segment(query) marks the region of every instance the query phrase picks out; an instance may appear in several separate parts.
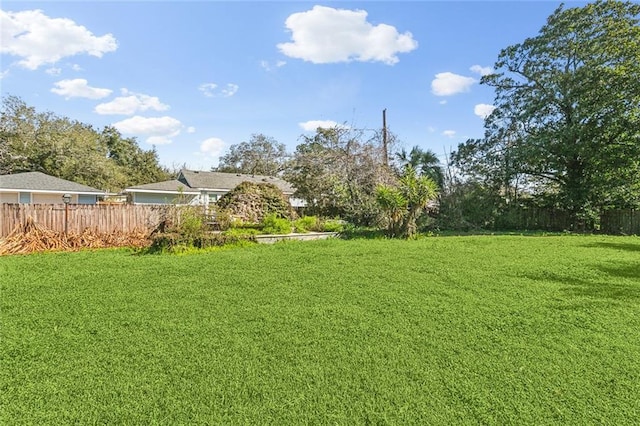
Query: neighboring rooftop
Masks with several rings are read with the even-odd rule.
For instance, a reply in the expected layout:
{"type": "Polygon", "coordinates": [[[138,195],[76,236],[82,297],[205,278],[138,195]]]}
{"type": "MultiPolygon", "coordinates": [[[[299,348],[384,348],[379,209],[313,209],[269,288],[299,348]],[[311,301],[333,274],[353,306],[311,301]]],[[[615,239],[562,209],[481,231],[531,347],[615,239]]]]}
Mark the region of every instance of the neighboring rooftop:
{"type": "Polygon", "coordinates": [[[186,193],[190,193],[194,192],[187,184],[181,181],[177,180],[170,180],[166,181],[133,186],[129,187],[125,190],[135,192],[139,191],[142,192],[148,191],[169,192],[178,192],[183,191],[186,193]]]}
{"type": "Polygon", "coordinates": [[[286,194],[292,194],[295,190],[289,183],[280,178],[269,176],[216,172],[196,171],[182,169],[177,179],[192,188],[215,190],[230,190],[236,187],[241,183],[246,181],[254,183],[270,183],[275,185],[286,194]]]}
{"type": "Polygon", "coordinates": [[[51,176],[40,172],[27,172],[7,175],[0,175],[0,190],[40,191],[47,191],[92,194],[104,194],[104,191],[85,185],[51,176]]]}

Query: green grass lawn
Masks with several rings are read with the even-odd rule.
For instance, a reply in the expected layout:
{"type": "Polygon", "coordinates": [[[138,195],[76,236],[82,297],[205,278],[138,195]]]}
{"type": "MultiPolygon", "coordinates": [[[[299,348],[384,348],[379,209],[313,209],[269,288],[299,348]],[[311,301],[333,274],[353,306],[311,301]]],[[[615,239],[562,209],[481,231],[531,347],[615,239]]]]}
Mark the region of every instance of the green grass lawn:
{"type": "Polygon", "coordinates": [[[333,240],[276,244],[192,255],[133,255],[127,250],[32,255],[0,258],[1,314],[0,379],[0,424],[518,424],[636,424],[640,416],[640,238],[592,236],[469,236],[427,238],[415,241],[373,240],[333,240]]]}

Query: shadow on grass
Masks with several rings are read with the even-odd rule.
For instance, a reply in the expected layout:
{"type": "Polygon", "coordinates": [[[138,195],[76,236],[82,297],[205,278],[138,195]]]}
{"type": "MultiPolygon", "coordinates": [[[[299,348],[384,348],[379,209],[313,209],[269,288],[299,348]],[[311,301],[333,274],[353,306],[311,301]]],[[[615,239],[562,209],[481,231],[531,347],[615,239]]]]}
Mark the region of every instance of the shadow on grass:
{"type": "Polygon", "coordinates": [[[562,291],[569,296],[581,296],[596,299],[601,299],[621,301],[632,301],[640,300],[640,267],[636,265],[624,264],[620,266],[599,267],[598,269],[608,275],[609,279],[592,280],[563,275],[555,273],[529,274],[525,276],[530,279],[537,281],[555,282],[563,286],[562,291]],[[618,278],[633,278],[636,282],[628,283],[619,281],[618,278]]]}
{"type": "Polygon", "coordinates": [[[617,266],[611,266],[611,265],[599,268],[601,271],[615,277],[624,278],[628,278],[635,279],[640,285],[640,262],[636,263],[621,263],[617,266]]]}
{"type": "Polygon", "coordinates": [[[636,252],[640,252],[640,239],[638,239],[638,244],[628,243],[604,242],[598,242],[585,245],[582,247],[591,248],[605,248],[624,251],[636,252]]]}

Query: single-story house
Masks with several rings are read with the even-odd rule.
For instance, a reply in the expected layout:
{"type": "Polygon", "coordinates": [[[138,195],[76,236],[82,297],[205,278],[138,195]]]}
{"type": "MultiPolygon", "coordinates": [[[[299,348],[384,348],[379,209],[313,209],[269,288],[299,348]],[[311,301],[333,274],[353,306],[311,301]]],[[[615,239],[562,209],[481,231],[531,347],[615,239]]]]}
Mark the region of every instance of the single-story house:
{"type": "Polygon", "coordinates": [[[96,204],[98,198],[105,195],[104,191],[74,182],[55,177],[39,172],[27,172],[5,175],[0,175],[0,203],[41,204],[63,204],[63,195],[67,194],[71,196],[70,201],[71,204],[96,204]]]}
{"type": "Polygon", "coordinates": [[[303,201],[291,198],[295,190],[289,183],[280,178],[268,176],[230,173],[202,171],[195,171],[182,169],[176,179],[172,180],[129,187],[123,191],[130,195],[130,199],[133,204],[184,204],[207,205],[215,202],[226,193],[232,190],[241,183],[246,181],[256,183],[271,183],[278,187],[289,200],[293,207],[301,207],[303,201]]]}

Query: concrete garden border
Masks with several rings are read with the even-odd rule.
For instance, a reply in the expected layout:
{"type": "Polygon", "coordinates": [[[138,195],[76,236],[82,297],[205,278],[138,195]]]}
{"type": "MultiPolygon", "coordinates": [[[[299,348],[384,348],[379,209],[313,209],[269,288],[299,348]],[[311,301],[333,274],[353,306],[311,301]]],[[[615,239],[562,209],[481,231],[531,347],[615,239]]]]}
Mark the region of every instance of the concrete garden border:
{"type": "Polygon", "coordinates": [[[303,241],[325,239],[337,236],[339,232],[310,232],[306,233],[301,233],[279,234],[263,234],[255,235],[255,238],[258,243],[267,244],[272,244],[279,241],[292,240],[299,240],[303,241]]]}

